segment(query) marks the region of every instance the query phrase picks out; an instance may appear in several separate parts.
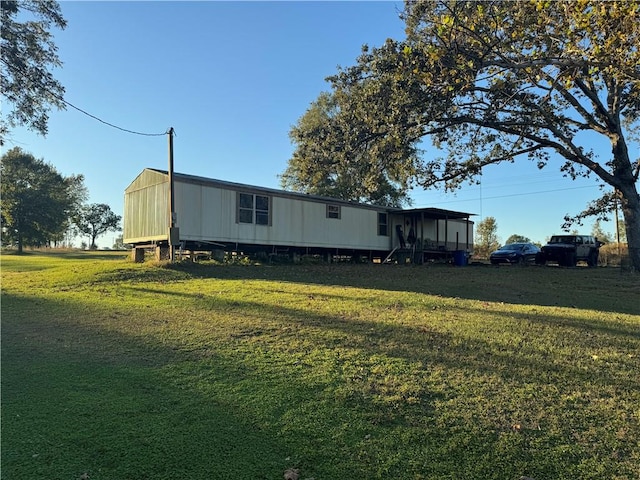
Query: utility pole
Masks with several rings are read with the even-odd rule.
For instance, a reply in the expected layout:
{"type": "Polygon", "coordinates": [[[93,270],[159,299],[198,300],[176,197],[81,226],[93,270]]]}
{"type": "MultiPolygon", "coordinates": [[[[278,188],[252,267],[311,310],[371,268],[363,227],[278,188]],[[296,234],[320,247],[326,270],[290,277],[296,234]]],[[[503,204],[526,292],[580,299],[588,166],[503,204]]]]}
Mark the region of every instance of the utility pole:
{"type": "Polygon", "coordinates": [[[169,149],[168,153],[169,157],[169,167],[168,171],[169,181],[169,229],[168,236],[170,261],[173,263],[175,260],[175,247],[179,242],[179,230],[176,226],[175,196],[174,187],[174,170],[173,166],[174,162],[173,153],[173,142],[174,130],[171,126],[167,132],[168,136],[168,145],[169,149]]]}

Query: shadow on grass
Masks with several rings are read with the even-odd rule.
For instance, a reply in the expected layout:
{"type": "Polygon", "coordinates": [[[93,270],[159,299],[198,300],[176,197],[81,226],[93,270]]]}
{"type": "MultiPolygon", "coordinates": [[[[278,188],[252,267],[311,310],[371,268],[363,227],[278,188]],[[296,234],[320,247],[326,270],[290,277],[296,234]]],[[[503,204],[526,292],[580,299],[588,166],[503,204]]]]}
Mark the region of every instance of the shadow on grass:
{"type": "Polygon", "coordinates": [[[322,265],[228,266],[182,263],[164,267],[169,277],[179,272],[195,278],[258,280],[265,280],[410,292],[486,301],[530,305],[569,307],[640,315],[640,275],[622,274],[618,268],[577,268],[573,269],[540,267],[534,266],[524,268],[474,267],[454,267],[446,265],[412,266],[382,265],[322,265]]]}
{"type": "MultiPolygon", "coordinates": [[[[201,311],[203,316],[213,312],[228,313],[231,309],[241,316],[252,315],[260,319],[287,319],[291,322],[325,330],[332,330],[347,335],[355,347],[375,351],[372,353],[394,356],[412,362],[427,359],[443,363],[447,368],[463,366],[475,372],[488,372],[488,365],[493,365],[493,373],[507,375],[510,380],[526,383],[543,373],[547,377],[554,371],[557,380],[571,378],[578,382],[588,381],[597,369],[601,380],[611,377],[605,384],[618,384],[620,380],[614,361],[604,368],[593,363],[591,355],[602,350],[618,351],[623,361],[628,359],[640,342],[639,324],[608,319],[598,320],[585,311],[581,316],[569,316],[560,311],[555,314],[541,313],[534,309],[527,312],[520,312],[489,310],[487,314],[508,326],[507,330],[512,332],[511,344],[496,352],[495,342],[486,342],[476,339],[467,343],[439,333],[432,339],[433,329],[424,329],[428,323],[423,319],[416,321],[416,326],[398,325],[313,313],[306,309],[294,309],[281,306],[276,307],[258,301],[227,299],[222,295],[210,295],[204,290],[196,293],[139,286],[127,286],[129,290],[157,296],[168,295],[186,299],[190,309],[201,311]],[[548,336],[552,346],[579,345],[586,352],[584,358],[565,359],[562,368],[548,351],[539,349],[545,344],[538,341],[541,336],[548,336]],[[523,365],[518,364],[518,359],[527,357],[523,365]],[[433,360],[434,352],[440,356],[433,360]],[[475,363],[469,363],[469,359],[475,359],[475,363]],[[359,344],[357,338],[365,339],[359,344]]],[[[321,293],[317,297],[307,291],[298,293],[300,306],[314,301],[319,302],[327,298],[370,306],[371,298],[355,299],[347,295],[321,293]]],[[[461,305],[444,307],[450,312],[455,312],[462,318],[484,312],[481,305],[476,309],[461,305]]],[[[405,308],[392,302],[388,305],[378,305],[381,311],[388,308],[405,308]]],[[[631,378],[630,382],[640,389],[640,378],[631,378]]],[[[264,287],[264,296],[274,292],[271,288],[264,287]]],[[[262,289],[254,284],[253,291],[262,289]]]]}
{"type": "MultiPolygon", "coordinates": [[[[227,314],[233,309],[240,316],[251,316],[261,325],[289,323],[324,331],[330,330],[341,334],[338,338],[344,339],[345,347],[363,349],[374,355],[384,355],[403,359],[409,362],[427,361],[427,363],[441,364],[448,368],[465,368],[474,373],[492,373],[522,383],[532,382],[543,373],[547,377],[553,372],[556,381],[584,382],[596,380],[603,385],[620,385],[619,371],[614,363],[603,369],[598,367],[598,378],[591,378],[596,369],[584,369],[585,362],[594,367],[590,352],[607,350],[621,354],[623,360],[636,358],[634,354],[640,343],[640,326],[611,320],[595,320],[586,313],[581,317],[568,317],[559,312],[555,314],[531,312],[521,313],[498,311],[487,311],[493,322],[503,325],[495,328],[509,333],[508,343],[501,345],[495,340],[476,338],[467,339],[445,331],[437,331],[431,324],[429,316],[416,319],[413,325],[374,321],[311,312],[307,309],[268,305],[259,301],[241,300],[228,300],[217,295],[208,298],[206,292],[192,293],[135,287],[128,287],[133,291],[162,295],[178,296],[187,299],[189,311],[200,310],[204,319],[209,314],[218,312],[227,314]],[[545,347],[559,347],[564,345],[578,346],[586,352],[584,358],[564,358],[561,365],[545,347]]],[[[460,305],[443,307],[451,316],[464,318],[468,314],[477,315],[479,309],[460,305]]],[[[640,389],[640,377],[625,380],[626,386],[640,389]]],[[[300,293],[300,304],[308,304],[310,300],[307,293],[300,293]]],[[[247,336],[254,337],[269,330],[248,331],[247,336]]],[[[440,313],[436,311],[432,318],[436,321],[440,313]]],[[[313,297],[315,301],[322,301],[322,297],[313,297]]]]}
{"type": "MultiPolygon", "coordinates": [[[[640,390],[639,378],[631,374],[639,361],[625,353],[638,350],[638,334],[628,322],[590,319],[588,310],[580,318],[554,314],[490,312],[512,332],[506,339],[466,335],[434,327],[424,320],[403,324],[321,313],[301,306],[313,301],[301,293],[300,308],[270,305],[254,300],[235,300],[181,291],[177,281],[192,279],[264,280],[381,290],[381,305],[385,303],[384,292],[414,292],[446,297],[529,305],[548,305],[636,314],[638,282],[604,270],[527,268],[521,269],[370,266],[243,266],[179,265],[97,273],[96,282],[113,282],[130,291],[183,298],[184,304],[168,313],[153,306],[153,325],[145,333],[128,330],[127,319],[88,302],[60,301],[3,295],[3,433],[16,446],[3,448],[3,466],[12,478],[70,477],[94,469],[104,478],[232,478],[281,478],[286,456],[301,460],[307,477],[328,478],[517,478],[524,474],[538,478],[584,478],[575,466],[593,457],[615,471],[615,458],[605,456],[612,439],[609,425],[619,425],[620,418],[599,418],[587,401],[638,399],[628,393],[640,390]],[[563,396],[583,394],[585,402],[555,411],[563,396]],[[217,316],[237,314],[235,325],[213,329],[217,316]],[[602,438],[592,445],[575,439],[589,428],[602,438]],[[620,353],[620,357],[595,362],[590,353],[603,350],[620,353]],[[529,414],[531,429],[524,435],[511,428],[529,414]],[[532,427],[546,414],[547,430],[541,434],[532,427]],[[155,283],[177,282],[170,292],[155,283]],[[190,315],[188,326],[176,312],[190,315]]],[[[469,307],[448,306],[451,322],[469,313],[469,307]]],[[[624,466],[617,469],[619,477],[639,472],[624,466]]],[[[635,422],[629,419],[628,431],[640,433],[635,422]]]]}
{"type": "MultiPolygon", "coordinates": [[[[231,362],[248,364],[247,355],[265,351],[302,362],[309,353],[321,349],[338,352],[324,367],[340,376],[332,392],[348,392],[330,398],[334,405],[323,422],[326,438],[319,443],[335,441],[334,427],[330,418],[349,418],[356,425],[361,418],[373,425],[379,434],[392,436],[396,428],[408,430],[407,437],[419,444],[389,444],[376,455],[424,460],[422,473],[432,468],[443,476],[478,478],[517,478],[518,470],[546,478],[570,478],[583,475],[579,471],[589,459],[605,456],[616,435],[628,428],[628,441],[640,432],[638,421],[628,422],[624,405],[633,404],[640,389],[640,378],[635,373],[640,367],[636,353],[640,344],[640,332],[631,324],[594,320],[587,311],[582,318],[551,314],[490,312],[500,324],[502,319],[511,333],[502,340],[465,336],[432,328],[423,320],[413,325],[392,324],[324,314],[249,301],[207,302],[202,294],[181,293],[181,297],[191,298],[190,307],[200,309],[204,318],[218,310],[227,313],[230,307],[242,312],[242,316],[255,318],[244,331],[240,325],[231,337],[234,354],[226,353],[231,362]],[[419,365],[408,373],[418,382],[398,396],[403,386],[389,381],[389,371],[378,367],[389,359],[400,359],[403,365],[419,365]],[[462,410],[440,424],[432,422],[442,413],[438,406],[448,403],[473,406],[476,411],[462,410]],[[521,437],[511,438],[508,448],[501,444],[520,420],[527,424],[529,438],[520,445],[521,437]],[[613,398],[623,406],[618,412],[598,412],[598,404],[613,398]],[[587,430],[593,435],[588,442],[577,441],[587,430]],[[417,405],[410,402],[410,398],[420,398],[417,405]],[[612,434],[612,424],[621,430],[612,434]],[[381,394],[387,387],[393,391],[381,394]]],[[[319,439],[302,428],[300,442],[308,451],[323,450],[318,444],[319,439]]],[[[601,458],[607,464],[605,479],[613,468],[632,476],[639,471],[601,458]]],[[[263,371],[255,364],[248,381],[259,385],[263,371]]],[[[395,464],[396,469],[385,473],[397,476],[407,472],[407,460],[395,464]]],[[[294,385],[283,382],[284,388],[303,388],[304,376],[294,385]]],[[[625,453],[631,458],[640,454],[631,447],[625,453]]],[[[465,307],[450,307],[464,316],[465,307]]],[[[278,375],[278,365],[272,365],[271,375],[278,375]]]]}
{"type": "MultiPolygon", "coordinates": [[[[590,318],[568,320],[562,315],[493,313],[508,323],[513,335],[506,341],[434,329],[424,318],[412,324],[385,323],[245,300],[208,299],[206,292],[194,294],[133,285],[127,287],[137,292],[183,297],[182,310],[153,309],[154,327],[145,332],[118,333],[119,324],[99,305],[42,299],[25,315],[20,313],[32,298],[3,296],[3,397],[13,399],[3,409],[3,434],[19,439],[10,450],[2,449],[5,472],[28,468],[29,478],[82,473],[95,467],[104,478],[129,478],[135,468],[146,478],[281,478],[286,456],[300,462],[306,478],[464,478],[507,479],[527,475],[536,478],[584,478],[580,471],[595,457],[613,475],[633,477],[633,467],[606,456],[612,439],[608,426],[622,422],[615,414],[603,419],[594,410],[603,397],[632,404],[640,385],[632,374],[639,361],[630,357],[597,363],[589,356],[590,350],[636,351],[639,339],[627,324],[599,322],[590,318]],[[212,330],[218,315],[231,313],[238,319],[226,329],[212,330]],[[562,407],[563,395],[578,395],[589,384],[584,403],[562,407]],[[549,348],[576,344],[584,357],[573,358],[549,348]],[[35,442],[47,454],[43,463],[31,456],[35,442]],[[596,440],[588,443],[578,436],[595,429],[596,440]],[[526,416],[525,432],[512,428],[526,416]],[[533,428],[544,419],[544,432],[533,428]],[[546,342],[538,342],[536,336],[547,336],[546,342]],[[43,405],[53,399],[51,410],[43,405]]],[[[250,267],[223,271],[240,279],[275,279],[323,285],[344,285],[348,279],[308,281],[313,275],[268,268],[250,267]]],[[[358,288],[378,288],[388,280],[355,279],[358,288]]],[[[629,458],[639,454],[632,444],[619,450],[629,458]]],[[[638,432],[637,422],[627,421],[628,436],[638,432]]],[[[466,314],[463,307],[449,307],[453,313],[466,314]]]]}
{"type": "MultiPolygon", "coordinates": [[[[360,265],[339,264],[327,265],[264,265],[240,266],[185,262],[174,264],[149,265],[131,264],[114,265],[106,271],[97,273],[90,283],[147,282],[169,283],[197,279],[245,280],[263,280],[380,290],[422,293],[430,295],[523,305],[556,306],[640,315],[640,275],[626,274],[614,268],[550,268],[533,266],[524,268],[482,267],[455,267],[444,265],[407,266],[366,264],[360,265]]],[[[52,252],[45,255],[74,261],[100,259],[121,261],[125,252],[52,252]]],[[[25,271],[44,268],[37,264],[3,265],[3,269],[25,271]]]]}
{"type": "MultiPolygon", "coordinates": [[[[20,314],[20,303],[29,303],[31,299],[3,295],[2,348],[2,455],[3,477],[19,480],[38,478],[78,478],[85,472],[92,478],[134,478],[157,479],[190,478],[247,478],[266,479],[281,478],[284,469],[291,466],[289,449],[271,432],[256,428],[251,419],[244,417],[238,405],[216,396],[214,391],[203,393],[188,387],[178,388],[166,373],[193,360],[173,347],[150,339],[146,341],[91,325],[91,319],[74,319],[72,302],[55,302],[39,299],[37,310],[31,306],[26,316],[20,314]],[[45,312],[59,312],[66,310],[70,313],[57,318],[45,312]]],[[[82,308],[84,315],[101,314],[82,308]]]]}

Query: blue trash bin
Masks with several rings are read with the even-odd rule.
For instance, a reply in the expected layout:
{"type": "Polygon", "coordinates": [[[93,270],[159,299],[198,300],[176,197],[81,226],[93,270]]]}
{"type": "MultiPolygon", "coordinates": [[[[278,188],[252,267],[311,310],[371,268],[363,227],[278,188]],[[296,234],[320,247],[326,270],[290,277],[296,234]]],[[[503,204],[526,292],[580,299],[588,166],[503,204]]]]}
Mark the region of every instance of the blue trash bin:
{"type": "Polygon", "coordinates": [[[467,252],[464,250],[456,250],[453,254],[453,262],[455,266],[466,266],[467,264],[467,252]]]}

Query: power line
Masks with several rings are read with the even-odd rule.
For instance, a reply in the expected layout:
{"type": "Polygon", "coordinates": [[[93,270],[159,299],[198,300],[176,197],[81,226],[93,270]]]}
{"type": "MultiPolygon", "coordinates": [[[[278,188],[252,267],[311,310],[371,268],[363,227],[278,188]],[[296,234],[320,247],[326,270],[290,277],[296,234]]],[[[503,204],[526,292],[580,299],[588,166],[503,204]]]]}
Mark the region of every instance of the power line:
{"type": "MultiPolygon", "coordinates": [[[[499,198],[497,197],[484,197],[483,192],[487,189],[495,190],[499,188],[504,190],[507,187],[518,187],[539,184],[548,184],[553,182],[545,179],[539,181],[529,182],[517,182],[509,181],[506,186],[504,182],[500,183],[497,183],[487,186],[483,183],[480,187],[480,185],[465,186],[463,190],[467,193],[480,195],[478,198],[499,198]]],[[[421,190],[413,193],[413,197],[416,199],[429,195],[429,190],[421,190]]],[[[561,188],[556,190],[549,190],[552,191],[561,191],[566,189],[585,188],[589,188],[593,186],[599,186],[597,185],[589,185],[589,186],[561,188]]],[[[555,181],[564,181],[567,179],[559,178],[555,181]]],[[[523,195],[521,192],[516,195],[523,195]]]]}
{"type": "Polygon", "coordinates": [[[166,131],[161,133],[148,133],[135,131],[124,128],[118,126],[101,119],[98,117],[74,105],[63,98],[56,95],[56,97],[67,105],[84,114],[96,120],[113,128],[129,133],[144,136],[161,136],[165,135],[170,132],[166,131]]]}
{"type": "MultiPolygon", "coordinates": [[[[51,90],[51,89],[46,86],[42,86],[43,89],[58,100],[78,111],[104,124],[116,129],[132,134],[144,136],[162,136],[168,134],[170,130],[160,133],[148,133],[135,131],[121,127],[106,121],[76,106],[51,90]]],[[[29,79],[29,74],[24,69],[17,65],[13,65],[14,68],[19,71],[22,76],[29,79]]],[[[42,73],[40,69],[36,68],[37,73],[42,73]]]]}
{"type": "MultiPolygon", "coordinates": [[[[512,197],[519,196],[534,195],[538,194],[558,192],[562,191],[582,189],[589,188],[595,188],[599,186],[597,185],[574,187],[558,189],[541,191],[521,193],[488,197],[484,197],[484,200],[491,199],[496,199],[512,197]]],[[[429,202],[436,205],[451,203],[467,202],[478,201],[478,198],[472,198],[470,199],[465,199],[453,200],[441,202],[429,202]]]]}
{"type": "MultiPolygon", "coordinates": [[[[526,184],[526,185],[538,183],[548,183],[551,181],[566,181],[566,179],[555,172],[547,172],[549,173],[545,176],[536,175],[535,177],[529,174],[506,176],[501,178],[495,178],[488,182],[484,181],[482,183],[482,189],[505,188],[505,186],[514,186],[526,184]],[[538,180],[531,181],[532,178],[536,178],[538,180]]],[[[472,184],[467,188],[476,188],[476,186],[472,184]]]]}

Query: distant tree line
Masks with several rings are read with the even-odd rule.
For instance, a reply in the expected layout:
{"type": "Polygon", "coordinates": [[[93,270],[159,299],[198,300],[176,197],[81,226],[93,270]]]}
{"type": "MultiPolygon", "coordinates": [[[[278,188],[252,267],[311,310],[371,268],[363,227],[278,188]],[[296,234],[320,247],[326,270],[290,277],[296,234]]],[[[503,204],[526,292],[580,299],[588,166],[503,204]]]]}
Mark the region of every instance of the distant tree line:
{"type": "Polygon", "coordinates": [[[85,204],[88,197],[83,175],[63,176],[51,165],[16,147],[3,154],[0,161],[0,179],[2,194],[0,201],[1,237],[3,246],[15,246],[20,254],[25,247],[60,246],[69,235],[84,234],[90,238],[90,248],[95,249],[97,237],[107,232],[120,230],[120,216],[113,213],[107,204],[85,204]]]}

